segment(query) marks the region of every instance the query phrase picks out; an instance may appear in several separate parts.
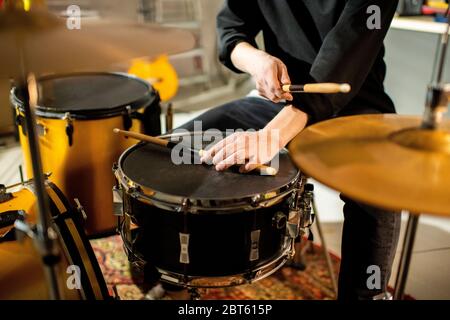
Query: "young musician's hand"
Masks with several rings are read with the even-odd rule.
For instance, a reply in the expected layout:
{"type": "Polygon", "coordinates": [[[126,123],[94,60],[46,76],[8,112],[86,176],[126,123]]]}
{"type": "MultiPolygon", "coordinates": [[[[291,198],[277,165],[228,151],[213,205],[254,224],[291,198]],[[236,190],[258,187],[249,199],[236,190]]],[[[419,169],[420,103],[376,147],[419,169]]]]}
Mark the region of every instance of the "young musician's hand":
{"type": "Polygon", "coordinates": [[[276,103],[282,100],[292,101],[293,99],[292,95],[283,91],[281,86],[284,84],[291,84],[286,65],[279,59],[261,50],[257,49],[245,42],[240,42],[233,50],[231,56],[233,64],[239,69],[250,74],[254,79],[256,83],[256,87],[260,95],[267,98],[276,103]]]}
{"type": "Polygon", "coordinates": [[[276,103],[280,102],[280,100],[285,100],[292,101],[293,99],[292,95],[283,91],[281,86],[284,84],[291,84],[286,65],[281,60],[262,51],[258,51],[254,56],[254,65],[249,70],[256,83],[256,87],[260,95],[267,98],[276,103]]]}
{"type": "Polygon", "coordinates": [[[226,169],[234,165],[241,165],[240,172],[248,172],[258,167],[258,165],[265,164],[272,160],[278,153],[281,148],[285,147],[287,143],[297,135],[305,126],[307,122],[307,115],[303,112],[291,105],[283,108],[277,116],[268,123],[264,129],[257,131],[237,132],[220,141],[202,155],[201,161],[215,166],[216,170],[221,171],[226,169]]]}
{"type": "Polygon", "coordinates": [[[260,131],[242,132],[238,132],[234,133],[220,141],[202,155],[201,160],[203,162],[214,165],[217,171],[223,171],[234,165],[240,165],[240,172],[248,172],[253,170],[260,164],[264,164],[272,160],[278,153],[281,148],[279,134],[278,130],[268,131],[270,130],[258,130],[260,131]]]}

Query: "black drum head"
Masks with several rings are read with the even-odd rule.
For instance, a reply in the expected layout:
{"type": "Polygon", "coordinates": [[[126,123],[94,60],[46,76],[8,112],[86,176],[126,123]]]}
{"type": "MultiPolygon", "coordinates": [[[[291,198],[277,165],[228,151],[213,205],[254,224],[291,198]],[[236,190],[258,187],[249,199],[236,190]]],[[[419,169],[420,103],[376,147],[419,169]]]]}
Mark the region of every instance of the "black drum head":
{"type": "MultiPolygon", "coordinates": [[[[141,143],[131,148],[121,156],[120,166],[125,176],[134,182],[142,186],[168,195],[199,200],[211,200],[240,199],[276,190],[294,181],[299,172],[291,160],[287,151],[283,150],[279,156],[279,171],[276,176],[263,176],[258,173],[251,173],[243,174],[238,172],[238,168],[234,167],[222,172],[217,172],[214,167],[204,164],[174,164],[171,158],[171,150],[157,145],[141,143]]],[[[212,143],[208,137],[202,142],[203,148],[212,143]]],[[[219,139],[213,143],[218,143],[219,139]]]]}
{"type": "MultiPolygon", "coordinates": [[[[152,88],[146,82],[134,77],[125,74],[115,73],[76,73],[78,74],[58,75],[43,77],[38,80],[39,95],[38,106],[38,115],[52,117],[51,114],[64,114],[68,112],[75,118],[80,118],[84,117],[89,118],[114,116],[126,111],[127,105],[133,110],[150,105],[154,100],[156,95],[152,88]]],[[[15,90],[15,100],[20,105],[23,100],[18,90],[15,90]]]]}

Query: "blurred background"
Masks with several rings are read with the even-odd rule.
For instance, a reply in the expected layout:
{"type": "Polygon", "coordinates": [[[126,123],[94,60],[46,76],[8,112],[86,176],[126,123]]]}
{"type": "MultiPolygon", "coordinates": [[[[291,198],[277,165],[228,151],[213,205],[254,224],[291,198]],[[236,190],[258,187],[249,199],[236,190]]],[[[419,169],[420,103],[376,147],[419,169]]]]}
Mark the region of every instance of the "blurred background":
{"type": "MultiPolygon", "coordinates": [[[[115,19],[153,23],[187,29],[196,36],[196,47],[188,52],[169,57],[169,62],[176,70],[178,83],[176,95],[171,99],[176,114],[193,112],[216,106],[248,93],[254,86],[250,78],[245,75],[237,75],[229,71],[220,64],[217,58],[217,41],[215,31],[215,17],[224,0],[130,0],[125,2],[118,0],[48,0],[47,4],[51,10],[63,15],[69,5],[75,4],[80,6],[83,19],[115,19]]],[[[442,24],[434,20],[438,19],[430,16],[431,9],[425,10],[423,5],[420,11],[408,5],[408,11],[399,11],[403,16],[396,17],[386,39],[386,60],[388,71],[386,82],[386,89],[395,102],[398,112],[402,114],[422,114],[426,88],[431,76],[435,49],[439,38],[438,34],[443,28],[442,24]]],[[[11,108],[0,108],[0,135],[13,131],[13,120],[11,108]]],[[[10,86],[7,79],[0,79],[0,104],[9,105],[8,95],[10,86]]],[[[443,1],[432,1],[436,8],[442,8],[443,1]]],[[[446,76],[448,76],[450,65],[447,64],[446,76]]],[[[425,3],[422,1],[411,1],[415,3],[425,3]]]]}

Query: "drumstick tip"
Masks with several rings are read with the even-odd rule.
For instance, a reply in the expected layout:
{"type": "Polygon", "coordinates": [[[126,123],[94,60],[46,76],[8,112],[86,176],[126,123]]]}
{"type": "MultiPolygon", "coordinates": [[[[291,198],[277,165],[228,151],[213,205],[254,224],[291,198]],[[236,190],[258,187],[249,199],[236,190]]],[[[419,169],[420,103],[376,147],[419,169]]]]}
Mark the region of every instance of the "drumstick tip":
{"type": "Polygon", "coordinates": [[[276,168],[268,166],[262,166],[258,168],[261,175],[274,176],[278,173],[278,170],[276,168]]]}
{"type": "Polygon", "coordinates": [[[121,130],[117,128],[114,128],[113,131],[115,133],[120,133],[121,130]]]}
{"type": "Polygon", "coordinates": [[[345,84],[341,84],[340,89],[341,93],[349,93],[351,91],[351,87],[350,84],[344,83],[345,84]]]}

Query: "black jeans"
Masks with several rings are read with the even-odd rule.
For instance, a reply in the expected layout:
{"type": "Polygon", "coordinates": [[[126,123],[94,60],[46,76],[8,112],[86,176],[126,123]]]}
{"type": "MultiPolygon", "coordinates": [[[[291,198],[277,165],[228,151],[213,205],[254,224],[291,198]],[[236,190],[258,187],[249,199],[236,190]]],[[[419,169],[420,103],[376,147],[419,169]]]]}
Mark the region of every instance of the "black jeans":
{"type": "MultiPolygon", "coordinates": [[[[338,299],[343,300],[368,299],[386,292],[399,236],[400,224],[400,213],[390,212],[356,202],[341,194],[341,199],[345,202],[344,211],[344,224],[342,240],[341,263],[339,278],[339,286],[338,299]],[[378,269],[380,277],[378,283],[373,277],[369,279],[371,275],[377,276],[378,269]]],[[[213,128],[223,131],[227,129],[262,129],[283,108],[283,104],[277,104],[257,97],[247,98],[234,101],[208,111],[180,127],[191,131],[195,130],[194,121],[201,121],[202,131],[213,128]]],[[[349,112],[355,114],[380,113],[375,109],[359,108],[356,112],[349,112]]]]}

